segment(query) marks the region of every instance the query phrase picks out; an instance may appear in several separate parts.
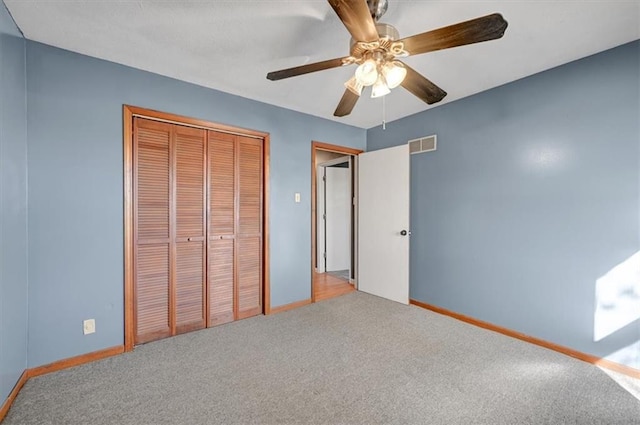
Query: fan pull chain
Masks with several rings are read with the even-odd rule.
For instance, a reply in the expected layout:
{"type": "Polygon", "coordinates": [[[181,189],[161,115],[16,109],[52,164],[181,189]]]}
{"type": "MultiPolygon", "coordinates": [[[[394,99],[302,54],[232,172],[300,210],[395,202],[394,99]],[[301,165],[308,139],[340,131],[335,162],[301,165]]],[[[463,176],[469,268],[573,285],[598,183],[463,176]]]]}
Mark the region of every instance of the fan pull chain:
{"type": "Polygon", "coordinates": [[[382,99],[382,126],[383,130],[386,130],[386,119],[385,121],[386,115],[386,96],[383,96],[382,99]]]}

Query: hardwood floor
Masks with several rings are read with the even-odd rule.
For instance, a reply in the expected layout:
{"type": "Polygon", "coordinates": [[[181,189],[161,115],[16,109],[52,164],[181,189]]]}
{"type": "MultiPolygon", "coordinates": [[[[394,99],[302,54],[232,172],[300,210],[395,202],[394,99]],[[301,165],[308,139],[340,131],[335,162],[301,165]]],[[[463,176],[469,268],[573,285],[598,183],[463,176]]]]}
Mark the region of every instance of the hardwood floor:
{"type": "Polygon", "coordinates": [[[316,302],[336,297],[355,291],[354,286],[347,280],[325,273],[314,273],[314,298],[316,302]]]}

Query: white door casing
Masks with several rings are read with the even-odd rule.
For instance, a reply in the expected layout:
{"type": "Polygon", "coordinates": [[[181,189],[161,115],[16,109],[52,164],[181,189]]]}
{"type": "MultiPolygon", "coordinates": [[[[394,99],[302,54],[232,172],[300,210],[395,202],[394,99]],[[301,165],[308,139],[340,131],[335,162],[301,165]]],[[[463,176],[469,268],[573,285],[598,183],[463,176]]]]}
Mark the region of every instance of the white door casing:
{"type": "Polygon", "coordinates": [[[409,303],[409,220],[410,156],[407,144],[400,146],[359,154],[358,162],[358,290],[405,304],[409,303]],[[402,235],[402,230],[408,234],[402,235]]]}
{"type": "Polygon", "coordinates": [[[325,183],[324,185],[325,170],[325,166],[317,166],[316,206],[317,210],[316,217],[316,271],[319,273],[326,273],[326,264],[324,256],[325,254],[325,221],[324,217],[325,211],[325,183]]]}
{"type": "Polygon", "coordinates": [[[349,270],[351,265],[351,208],[352,204],[351,183],[351,168],[325,167],[326,177],[325,185],[326,197],[325,203],[326,213],[326,271],[349,270]]]}

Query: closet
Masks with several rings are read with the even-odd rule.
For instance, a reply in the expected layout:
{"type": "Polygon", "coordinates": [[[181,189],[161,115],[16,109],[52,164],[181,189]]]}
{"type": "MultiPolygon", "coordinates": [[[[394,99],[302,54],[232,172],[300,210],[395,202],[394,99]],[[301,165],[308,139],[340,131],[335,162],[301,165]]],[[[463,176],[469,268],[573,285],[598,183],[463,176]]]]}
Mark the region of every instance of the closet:
{"type": "Polygon", "coordinates": [[[137,344],[256,315],[262,313],[263,281],[263,140],[252,135],[244,135],[159,121],[135,116],[132,125],[133,274],[133,328],[137,344]]]}

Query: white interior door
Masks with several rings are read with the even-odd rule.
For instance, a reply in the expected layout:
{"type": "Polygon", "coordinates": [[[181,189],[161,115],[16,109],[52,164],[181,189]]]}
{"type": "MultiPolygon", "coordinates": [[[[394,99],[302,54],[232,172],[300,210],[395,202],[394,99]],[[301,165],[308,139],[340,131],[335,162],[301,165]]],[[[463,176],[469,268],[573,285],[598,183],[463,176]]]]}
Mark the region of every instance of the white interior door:
{"type": "Polygon", "coordinates": [[[405,304],[409,304],[409,218],[410,158],[407,144],[396,147],[363,153],[358,156],[358,290],[405,304]]]}
{"type": "Polygon", "coordinates": [[[326,195],[325,203],[326,213],[326,271],[336,271],[349,270],[351,263],[351,201],[352,197],[351,192],[351,172],[350,168],[346,168],[331,166],[327,166],[326,171],[325,191],[326,195]]]}

